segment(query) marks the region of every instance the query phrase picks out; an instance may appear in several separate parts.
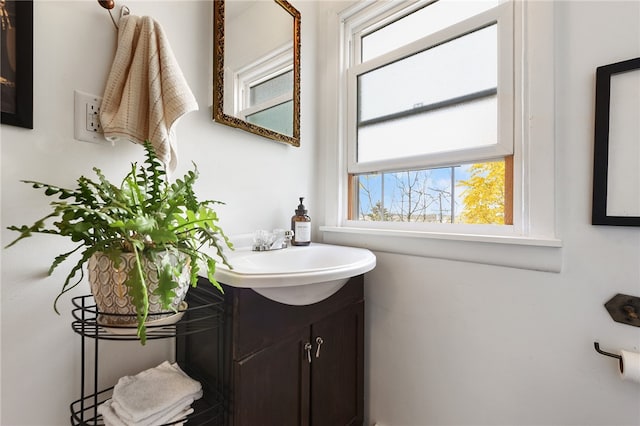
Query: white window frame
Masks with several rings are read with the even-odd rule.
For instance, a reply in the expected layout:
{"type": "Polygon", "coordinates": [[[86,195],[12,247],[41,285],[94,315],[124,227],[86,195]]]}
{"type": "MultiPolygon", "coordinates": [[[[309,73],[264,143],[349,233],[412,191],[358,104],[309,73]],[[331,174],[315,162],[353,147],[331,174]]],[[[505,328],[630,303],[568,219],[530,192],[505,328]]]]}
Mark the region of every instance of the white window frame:
{"type": "MultiPolygon", "coordinates": [[[[379,251],[555,272],[560,271],[562,263],[562,244],[556,228],[555,149],[554,20],[555,2],[515,1],[513,5],[514,89],[513,119],[514,191],[514,226],[498,225],[419,224],[352,221],[347,219],[348,209],[348,167],[350,163],[348,148],[347,116],[349,109],[348,98],[344,88],[348,86],[348,74],[340,70],[333,80],[328,78],[323,81],[327,114],[322,117],[323,125],[319,135],[327,142],[322,152],[325,166],[324,190],[326,194],[325,225],[320,227],[323,242],[361,246],[379,251]],[[338,129],[333,133],[329,129],[338,129]]],[[[387,7],[390,13],[407,4],[398,2],[359,2],[344,10],[330,10],[327,23],[329,36],[325,42],[329,51],[334,52],[333,62],[327,64],[326,69],[343,70],[350,59],[348,50],[343,43],[353,27],[366,22],[354,22],[353,17],[367,7],[387,7]]]]}
{"type": "MultiPolygon", "coordinates": [[[[348,38],[345,42],[352,46],[352,52],[346,60],[351,64],[347,70],[347,156],[349,173],[360,173],[396,170],[419,169],[481,161],[504,157],[513,153],[513,109],[514,105],[513,80],[513,3],[507,2],[395,50],[361,63],[359,49],[362,37],[371,32],[363,33],[372,23],[381,20],[378,16],[353,25],[349,21],[345,23],[345,33],[348,38]],[[487,146],[379,161],[357,162],[357,81],[359,76],[383,66],[397,61],[486,27],[492,24],[497,24],[499,61],[497,78],[498,86],[498,139],[496,144],[487,146]]],[[[400,16],[405,15],[433,1],[431,0],[420,0],[412,4],[408,9],[405,4],[400,16]]],[[[389,11],[372,13],[383,13],[387,20],[398,14],[397,7],[389,11]]]]}

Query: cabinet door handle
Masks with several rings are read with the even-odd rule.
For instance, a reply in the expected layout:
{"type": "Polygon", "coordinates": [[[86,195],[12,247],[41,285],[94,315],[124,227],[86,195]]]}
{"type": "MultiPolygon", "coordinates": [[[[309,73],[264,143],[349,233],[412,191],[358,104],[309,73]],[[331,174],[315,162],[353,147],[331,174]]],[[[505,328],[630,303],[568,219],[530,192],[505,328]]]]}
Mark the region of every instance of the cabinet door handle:
{"type": "Polygon", "coordinates": [[[324,342],[322,338],[323,337],[317,337],[316,340],[317,345],[316,354],[316,358],[319,358],[320,354],[320,352],[321,346],[324,342]]]}
{"type": "Polygon", "coordinates": [[[311,363],[312,361],[311,355],[312,345],[311,343],[307,342],[304,346],[304,350],[306,351],[308,362],[311,363]]]}

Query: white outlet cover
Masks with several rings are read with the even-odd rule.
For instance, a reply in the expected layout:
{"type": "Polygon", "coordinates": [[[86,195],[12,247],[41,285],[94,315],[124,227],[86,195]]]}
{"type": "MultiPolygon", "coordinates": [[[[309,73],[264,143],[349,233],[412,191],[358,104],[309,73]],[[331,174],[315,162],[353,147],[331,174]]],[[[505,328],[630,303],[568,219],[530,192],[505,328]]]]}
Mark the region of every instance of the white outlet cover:
{"type": "Polygon", "coordinates": [[[114,145],[105,139],[102,132],[92,131],[87,129],[88,111],[87,105],[100,105],[102,101],[101,97],[76,90],[74,90],[74,139],[86,142],[114,145]]]}

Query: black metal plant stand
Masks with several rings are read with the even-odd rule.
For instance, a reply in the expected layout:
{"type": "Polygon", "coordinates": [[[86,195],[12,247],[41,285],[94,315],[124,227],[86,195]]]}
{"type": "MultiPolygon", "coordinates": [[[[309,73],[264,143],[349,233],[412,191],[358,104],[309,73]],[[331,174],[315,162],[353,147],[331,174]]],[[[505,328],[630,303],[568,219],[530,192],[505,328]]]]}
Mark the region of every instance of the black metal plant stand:
{"type": "MultiPolygon", "coordinates": [[[[107,315],[98,311],[92,296],[88,295],[72,298],[73,307],[72,312],[73,318],[72,329],[81,336],[81,397],[70,404],[71,418],[71,426],[94,426],[105,425],[102,417],[98,412],[98,406],[111,397],[113,387],[100,390],[98,386],[99,356],[99,344],[101,340],[131,341],[138,340],[135,327],[102,326],[98,321],[99,315],[107,315]],[[88,361],[86,352],[93,341],[93,359],[88,361]],[[91,362],[93,366],[93,377],[86,377],[86,368],[91,362]],[[85,391],[87,384],[92,383],[90,394],[85,391]]],[[[223,300],[219,295],[209,293],[206,300],[199,300],[196,306],[188,308],[181,319],[174,324],[147,325],[147,340],[165,339],[207,332],[222,333],[224,313],[223,300]]],[[[219,425],[223,424],[224,408],[224,401],[221,383],[206,383],[194,372],[190,371],[189,366],[180,364],[181,368],[194,379],[202,382],[204,396],[193,404],[194,412],[186,418],[175,422],[176,423],[188,420],[189,425],[219,425]]],[[[148,322],[171,313],[149,315],[148,322]]],[[[216,368],[222,368],[221,362],[216,368]]]]}

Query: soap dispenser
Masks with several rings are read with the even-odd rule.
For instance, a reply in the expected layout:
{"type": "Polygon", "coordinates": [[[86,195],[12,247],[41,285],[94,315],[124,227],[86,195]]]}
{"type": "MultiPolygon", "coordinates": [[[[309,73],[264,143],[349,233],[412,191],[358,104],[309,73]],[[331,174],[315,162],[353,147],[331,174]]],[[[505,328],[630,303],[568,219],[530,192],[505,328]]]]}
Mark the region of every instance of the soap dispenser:
{"type": "Polygon", "coordinates": [[[295,211],[296,214],[291,218],[291,229],[294,233],[292,241],[292,244],[298,246],[305,246],[310,244],[311,240],[311,218],[307,215],[307,211],[303,203],[304,197],[299,197],[300,203],[295,211]]]}

